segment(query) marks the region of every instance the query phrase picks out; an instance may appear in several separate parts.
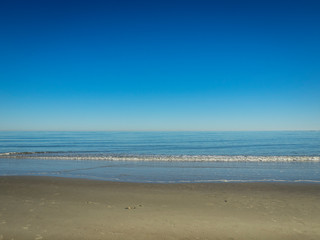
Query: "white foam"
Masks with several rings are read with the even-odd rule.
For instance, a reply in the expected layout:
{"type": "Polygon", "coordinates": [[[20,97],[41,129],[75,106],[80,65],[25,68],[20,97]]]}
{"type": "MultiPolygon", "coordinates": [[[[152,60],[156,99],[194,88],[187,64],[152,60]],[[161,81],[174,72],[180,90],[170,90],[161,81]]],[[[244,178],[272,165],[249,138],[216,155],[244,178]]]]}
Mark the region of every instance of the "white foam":
{"type": "Polygon", "coordinates": [[[230,155],[125,155],[103,154],[88,154],[53,152],[24,152],[20,153],[14,152],[9,152],[7,153],[1,153],[0,156],[2,158],[34,159],[59,160],[76,160],[80,161],[83,160],[106,161],[145,161],[178,162],[245,162],[320,162],[320,156],[264,156],[230,155]]]}

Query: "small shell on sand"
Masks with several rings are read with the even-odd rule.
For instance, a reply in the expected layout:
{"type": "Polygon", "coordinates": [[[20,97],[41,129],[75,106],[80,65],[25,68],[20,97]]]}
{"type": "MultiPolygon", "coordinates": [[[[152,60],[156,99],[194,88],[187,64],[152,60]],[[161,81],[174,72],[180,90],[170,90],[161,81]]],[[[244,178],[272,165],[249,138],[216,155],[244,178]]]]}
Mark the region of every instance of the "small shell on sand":
{"type": "Polygon", "coordinates": [[[129,206],[124,209],[131,210],[136,209],[136,207],[134,206],[129,206]]]}
{"type": "Polygon", "coordinates": [[[140,204],[136,206],[129,206],[124,209],[131,210],[136,209],[138,207],[144,207],[142,206],[144,205],[140,204]]]}

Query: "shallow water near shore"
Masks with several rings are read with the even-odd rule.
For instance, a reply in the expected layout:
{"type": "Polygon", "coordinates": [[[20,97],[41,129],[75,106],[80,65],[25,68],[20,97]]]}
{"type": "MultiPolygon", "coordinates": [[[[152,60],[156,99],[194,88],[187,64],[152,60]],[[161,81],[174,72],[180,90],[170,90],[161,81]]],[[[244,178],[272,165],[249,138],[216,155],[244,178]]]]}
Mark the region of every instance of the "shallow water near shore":
{"type": "Polygon", "coordinates": [[[112,181],[172,183],[187,182],[305,182],[320,183],[320,131],[301,131],[299,132],[0,132],[0,175],[4,176],[13,175],[30,175],[96,179],[112,181]]]}
{"type": "Polygon", "coordinates": [[[28,176],[32,175],[37,176],[51,176],[94,179],[111,181],[132,182],[174,183],[211,182],[303,182],[320,183],[320,162],[219,162],[152,162],[130,161],[96,161],[58,160],[24,159],[1,159],[1,164],[0,175],[5,176],[15,175],[28,176]]]}

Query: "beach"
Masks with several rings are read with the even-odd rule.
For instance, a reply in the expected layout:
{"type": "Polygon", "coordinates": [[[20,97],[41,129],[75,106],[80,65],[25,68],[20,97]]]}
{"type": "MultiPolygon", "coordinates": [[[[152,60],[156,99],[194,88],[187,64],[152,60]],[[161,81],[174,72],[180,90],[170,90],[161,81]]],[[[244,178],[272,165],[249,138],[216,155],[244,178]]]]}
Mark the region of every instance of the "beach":
{"type": "Polygon", "coordinates": [[[0,239],[154,239],[320,239],[320,184],[278,183],[200,183],[178,184],[127,183],[63,178],[45,177],[1,176],[0,181],[0,239]]]}

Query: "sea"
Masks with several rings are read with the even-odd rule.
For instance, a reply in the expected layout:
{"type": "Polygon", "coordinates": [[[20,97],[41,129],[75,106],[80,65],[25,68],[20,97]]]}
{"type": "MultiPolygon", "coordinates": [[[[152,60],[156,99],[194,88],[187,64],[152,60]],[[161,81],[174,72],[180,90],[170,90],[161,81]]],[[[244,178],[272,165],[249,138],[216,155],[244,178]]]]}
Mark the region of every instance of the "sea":
{"type": "Polygon", "coordinates": [[[19,131],[1,131],[0,136],[0,176],[48,176],[72,178],[80,178],[122,182],[164,183],[247,182],[259,182],[320,183],[320,131],[272,131],[224,132],[220,131],[200,132],[95,132],[19,131]]]}

